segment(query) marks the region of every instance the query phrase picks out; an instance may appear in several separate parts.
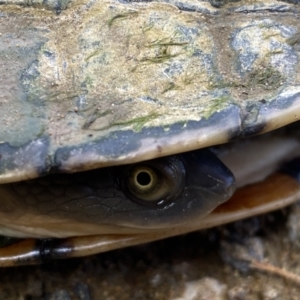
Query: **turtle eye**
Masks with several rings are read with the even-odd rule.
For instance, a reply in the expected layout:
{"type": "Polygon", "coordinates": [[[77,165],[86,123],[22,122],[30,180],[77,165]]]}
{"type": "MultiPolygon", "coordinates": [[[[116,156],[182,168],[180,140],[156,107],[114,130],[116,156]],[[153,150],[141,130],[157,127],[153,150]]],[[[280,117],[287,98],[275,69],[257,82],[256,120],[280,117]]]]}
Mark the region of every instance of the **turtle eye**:
{"type": "Polygon", "coordinates": [[[158,178],[160,174],[154,169],[150,167],[145,165],[140,165],[142,166],[137,166],[131,169],[127,183],[129,190],[136,195],[138,195],[146,200],[151,201],[155,201],[158,196],[159,199],[160,194],[164,194],[163,192],[164,188],[160,189],[163,185],[161,181],[164,181],[163,178],[158,178]]]}
{"type": "Polygon", "coordinates": [[[163,206],[171,201],[171,200],[176,198],[183,190],[185,179],[185,169],[183,163],[178,157],[174,156],[174,157],[161,158],[137,164],[126,166],[123,169],[121,177],[121,185],[122,189],[128,198],[143,205],[156,207],[163,206]]]}

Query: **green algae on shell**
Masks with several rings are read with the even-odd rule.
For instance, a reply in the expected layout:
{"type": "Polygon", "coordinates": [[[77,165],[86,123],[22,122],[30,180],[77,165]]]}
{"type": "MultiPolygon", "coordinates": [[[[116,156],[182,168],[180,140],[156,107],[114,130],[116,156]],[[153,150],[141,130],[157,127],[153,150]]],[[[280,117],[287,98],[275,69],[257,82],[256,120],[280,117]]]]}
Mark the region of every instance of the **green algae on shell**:
{"type": "MultiPolygon", "coordinates": [[[[32,1],[30,6],[22,1],[6,1],[0,7],[0,63],[2,68],[0,106],[0,124],[1,233],[11,236],[48,238],[60,237],[68,240],[41,241],[27,240],[0,250],[0,266],[38,262],[44,258],[56,258],[85,255],[153,240],[219,224],[280,207],[298,199],[300,194],[299,183],[289,175],[274,173],[286,155],[277,160],[277,142],[271,144],[271,138],[259,140],[260,155],[258,164],[270,157],[274,161],[269,173],[276,182],[275,196],[271,184],[267,185],[269,178],[253,186],[264,200],[256,204],[248,196],[251,188],[238,191],[237,196],[246,192],[248,199],[240,208],[240,199],[231,198],[228,205],[216,207],[228,199],[234,191],[235,181],[230,171],[204,150],[182,154],[181,153],[267,132],[299,120],[300,109],[299,30],[299,6],[269,1],[262,3],[249,1],[210,3],[203,1],[157,1],[136,3],[129,1],[32,1]],[[172,174],[171,192],[166,179],[159,184],[153,202],[145,204],[145,191],[170,169],[178,169],[179,179],[172,174]],[[55,174],[33,181],[17,182],[54,173],[72,173],[98,168],[88,173],[71,175],[55,174]],[[142,162],[137,165],[105,169],[100,167],[142,162]],[[149,164],[163,166],[157,174],[149,170],[149,164]],[[148,162],[142,161],[171,154],[179,155],[148,162]],[[262,150],[263,144],[275,154],[262,150]],[[138,188],[129,189],[137,182],[138,188]],[[202,175],[203,182],[196,181],[202,175]]],[[[296,134],[277,138],[294,157],[299,154],[299,142],[296,134]]],[[[234,155],[234,165],[228,164],[229,168],[245,168],[237,164],[238,156],[234,155]]],[[[244,162],[248,147],[247,142],[240,152],[244,162]]],[[[241,179],[238,175],[236,181],[240,188],[241,179]]],[[[256,168],[256,161],[249,164],[256,168]]]]}
{"type": "Polygon", "coordinates": [[[190,12],[164,2],[126,3],[111,0],[98,2],[69,2],[69,7],[58,14],[43,9],[36,3],[33,7],[1,6],[1,66],[7,71],[2,75],[3,93],[1,102],[0,161],[0,182],[7,182],[36,177],[49,172],[53,169],[68,172],[139,161],[222,143],[235,138],[269,131],[299,119],[300,88],[299,55],[298,43],[290,43],[299,31],[299,23],[295,17],[298,12],[298,6],[287,4],[276,13],[256,14],[261,8],[277,10],[272,1],[241,17],[241,9],[248,2],[229,3],[217,11],[225,13],[221,17],[210,12],[190,12]]]}

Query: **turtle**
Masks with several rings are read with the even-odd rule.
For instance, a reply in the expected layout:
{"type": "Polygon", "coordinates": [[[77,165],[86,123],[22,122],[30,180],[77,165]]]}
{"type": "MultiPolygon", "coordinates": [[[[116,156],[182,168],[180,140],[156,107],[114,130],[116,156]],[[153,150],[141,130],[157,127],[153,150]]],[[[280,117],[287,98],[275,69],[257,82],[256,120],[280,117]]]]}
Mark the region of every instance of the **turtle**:
{"type": "Polygon", "coordinates": [[[4,236],[0,256],[0,266],[12,266],[41,263],[53,259],[84,256],[160,239],[218,225],[283,207],[300,198],[300,141],[299,137],[300,97],[300,14],[298,1],[230,1],[160,0],[146,1],[116,0],[14,1],[1,1],[0,12],[1,81],[0,86],[0,234],[4,236]]]}

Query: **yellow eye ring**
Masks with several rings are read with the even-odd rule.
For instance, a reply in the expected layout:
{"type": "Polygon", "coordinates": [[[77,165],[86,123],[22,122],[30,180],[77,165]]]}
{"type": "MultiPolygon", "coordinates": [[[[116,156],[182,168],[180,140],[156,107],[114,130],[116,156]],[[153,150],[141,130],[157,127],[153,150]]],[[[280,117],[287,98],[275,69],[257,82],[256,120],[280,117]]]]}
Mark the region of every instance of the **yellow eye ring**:
{"type": "Polygon", "coordinates": [[[159,198],[163,197],[165,190],[162,186],[164,185],[164,179],[162,175],[159,170],[157,170],[153,167],[142,164],[143,165],[137,165],[130,169],[128,173],[128,178],[126,183],[128,190],[133,195],[143,200],[148,201],[155,201],[159,198]]]}
{"type": "Polygon", "coordinates": [[[146,191],[150,189],[156,184],[157,184],[157,176],[153,170],[153,169],[150,168],[146,166],[144,166],[135,169],[132,175],[133,184],[141,191],[146,190],[146,191]]]}
{"type": "Polygon", "coordinates": [[[134,201],[147,206],[153,206],[155,207],[163,205],[182,192],[185,180],[185,169],[182,161],[178,158],[172,157],[174,158],[163,158],[145,162],[138,164],[123,167],[123,171],[120,180],[122,188],[127,197],[134,201]]]}

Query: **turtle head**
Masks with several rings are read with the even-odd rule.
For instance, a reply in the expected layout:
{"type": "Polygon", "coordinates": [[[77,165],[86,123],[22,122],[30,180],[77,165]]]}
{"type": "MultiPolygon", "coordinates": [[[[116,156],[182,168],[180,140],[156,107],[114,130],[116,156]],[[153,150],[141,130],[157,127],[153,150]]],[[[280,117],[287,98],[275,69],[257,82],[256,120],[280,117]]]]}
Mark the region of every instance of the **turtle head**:
{"type": "Polygon", "coordinates": [[[165,229],[183,226],[190,226],[209,213],[217,206],[229,199],[235,190],[235,180],[232,174],[215,155],[208,150],[203,149],[172,156],[164,157],[135,164],[122,166],[96,169],[91,171],[72,174],[56,174],[33,180],[9,184],[1,186],[2,192],[0,211],[2,224],[9,227],[13,223],[14,228],[23,232],[15,234],[20,236],[57,237],[97,234],[123,234],[159,231],[165,229]]]}

